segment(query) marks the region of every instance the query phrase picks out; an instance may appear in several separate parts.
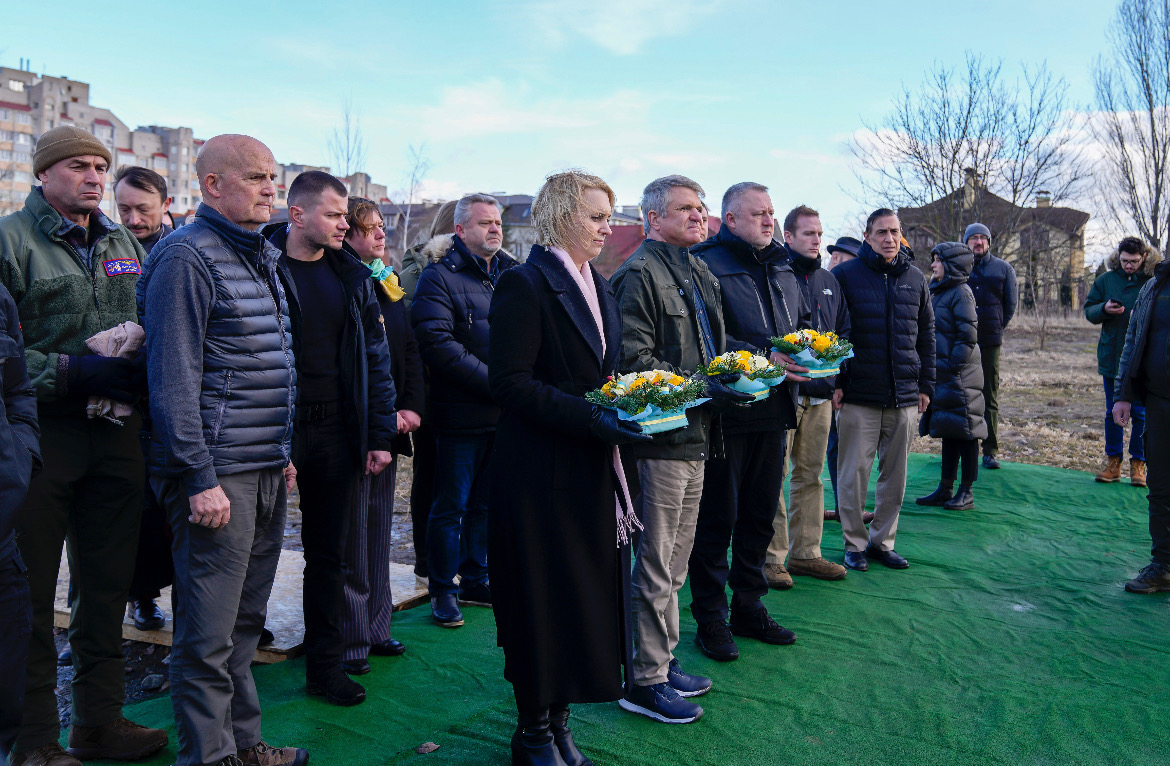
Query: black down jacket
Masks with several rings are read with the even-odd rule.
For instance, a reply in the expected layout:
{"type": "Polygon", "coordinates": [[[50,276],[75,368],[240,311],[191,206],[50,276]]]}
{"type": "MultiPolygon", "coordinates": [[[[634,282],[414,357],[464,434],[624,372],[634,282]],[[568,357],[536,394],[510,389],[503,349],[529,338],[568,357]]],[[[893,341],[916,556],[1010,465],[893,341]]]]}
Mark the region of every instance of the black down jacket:
{"type": "MultiPolygon", "coordinates": [[[[967,440],[987,438],[988,430],[984,419],[985,405],[983,391],[984,379],[978,342],[978,322],[975,298],[967,282],[975,256],[966,245],[955,242],[944,242],[936,246],[932,252],[943,262],[944,278],[930,282],[935,325],[937,378],[935,393],[923,422],[928,424],[930,437],[967,440]]],[[[920,426],[920,433],[928,429],[920,426]]]]}
{"type": "MultiPolygon", "coordinates": [[[[456,235],[450,249],[436,261],[429,263],[421,273],[409,310],[421,357],[429,369],[430,395],[428,416],[437,432],[471,434],[494,431],[499,414],[498,406],[492,399],[488,382],[489,308],[496,284],[456,235]]],[[[500,250],[494,258],[499,260],[497,275],[516,265],[516,261],[500,250]]]]}
{"type": "MultiPolygon", "coordinates": [[[[761,250],[757,250],[725,226],[715,235],[691,248],[691,253],[705,262],[721,287],[723,299],[722,304],[727,351],[745,350],[766,356],[771,346],[770,338],[811,326],[810,310],[782,248],[774,241],[761,250]]],[[[728,434],[769,431],[796,427],[795,405],[796,385],[789,382],[773,390],[769,398],[745,408],[733,408],[721,416],[723,431],[728,434]]]]}
{"type": "Polygon", "coordinates": [[[917,406],[919,393],[933,397],[935,378],[935,343],[933,313],[925,276],[912,265],[912,258],[902,251],[889,264],[865,242],[856,258],[840,265],[831,272],[839,282],[850,316],[850,340],[854,347],[854,354],[838,377],[837,387],[843,390],[845,403],[884,407],[917,406]]]}
{"type": "Polygon", "coordinates": [[[979,320],[979,343],[984,346],[993,347],[1002,345],[1002,337],[1004,330],[1013,318],[1018,303],[1018,289],[1016,272],[1008,262],[988,252],[975,260],[969,279],[969,286],[975,296],[979,320]]]}

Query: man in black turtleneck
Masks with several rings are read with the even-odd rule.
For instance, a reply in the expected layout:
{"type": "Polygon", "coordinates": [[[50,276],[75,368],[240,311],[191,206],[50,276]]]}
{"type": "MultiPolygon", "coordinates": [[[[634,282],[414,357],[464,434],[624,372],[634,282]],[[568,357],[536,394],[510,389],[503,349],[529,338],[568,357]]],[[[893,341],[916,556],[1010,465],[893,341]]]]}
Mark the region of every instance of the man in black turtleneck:
{"type": "MultiPolygon", "coordinates": [[[[846,576],[845,567],[822,558],[820,548],[824,519],[824,492],[821,477],[832,419],[832,399],[836,377],[814,379],[799,385],[796,404],[796,427],[787,432],[787,452],[791,467],[790,506],[786,508],[782,494],[773,525],[774,532],[764,570],[770,586],[779,590],[793,587],[792,575],[802,575],[824,580],[840,580],[846,576]]],[[[820,265],[820,246],[823,233],[818,211],[802,204],[788,213],[783,224],[784,249],[801,291],[810,308],[812,329],[822,332],[833,332],[844,339],[850,334],[850,322],[837,279],[820,265]]],[[[790,465],[785,462],[785,474],[790,465]]]]}

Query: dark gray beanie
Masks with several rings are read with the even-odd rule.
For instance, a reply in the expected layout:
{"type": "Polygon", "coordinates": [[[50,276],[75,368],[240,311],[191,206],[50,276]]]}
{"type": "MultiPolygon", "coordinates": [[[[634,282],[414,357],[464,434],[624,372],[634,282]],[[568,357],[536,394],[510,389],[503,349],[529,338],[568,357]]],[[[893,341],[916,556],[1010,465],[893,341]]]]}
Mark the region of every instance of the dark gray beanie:
{"type": "Polygon", "coordinates": [[[982,223],[975,222],[966,227],[963,239],[963,243],[966,244],[973,235],[981,234],[987,237],[989,241],[992,239],[990,229],[982,223]]]}

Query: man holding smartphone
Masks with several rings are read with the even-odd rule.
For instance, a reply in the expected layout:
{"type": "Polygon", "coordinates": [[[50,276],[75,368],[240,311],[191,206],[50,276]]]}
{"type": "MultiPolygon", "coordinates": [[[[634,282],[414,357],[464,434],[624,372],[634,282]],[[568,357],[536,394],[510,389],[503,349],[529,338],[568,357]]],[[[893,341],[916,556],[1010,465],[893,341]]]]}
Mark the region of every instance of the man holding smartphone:
{"type": "MultiPolygon", "coordinates": [[[[1106,483],[1118,482],[1121,477],[1124,452],[1124,429],[1114,421],[1110,414],[1113,408],[1115,380],[1133,307],[1143,286],[1151,278],[1156,259],[1151,257],[1150,248],[1138,237],[1125,237],[1108,261],[1108,270],[1096,279],[1086,299],[1085,314],[1089,322],[1102,325],[1098,346],[1098,369],[1104,380],[1106,407],[1105,427],[1107,464],[1103,471],[1096,473],[1096,481],[1106,483]]],[[[1129,444],[1131,485],[1139,487],[1146,487],[1146,470],[1144,439],[1146,422],[1144,405],[1135,401],[1131,407],[1132,430],[1129,444]]]]}

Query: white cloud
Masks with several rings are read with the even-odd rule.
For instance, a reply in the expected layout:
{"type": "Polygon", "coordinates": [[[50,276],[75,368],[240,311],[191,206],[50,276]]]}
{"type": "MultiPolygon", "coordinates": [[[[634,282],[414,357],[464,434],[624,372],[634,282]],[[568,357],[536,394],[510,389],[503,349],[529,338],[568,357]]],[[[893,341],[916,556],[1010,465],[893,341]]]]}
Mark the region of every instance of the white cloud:
{"type": "Polygon", "coordinates": [[[571,37],[582,37],[614,54],[626,56],[639,53],[649,40],[685,34],[699,27],[705,19],[718,11],[723,4],[720,0],[677,0],[667,3],[656,0],[596,0],[586,3],[558,0],[551,2],[541,0],[532,4],[523,14],[533,20],[539,39],[558,47],[571,37]]]}

